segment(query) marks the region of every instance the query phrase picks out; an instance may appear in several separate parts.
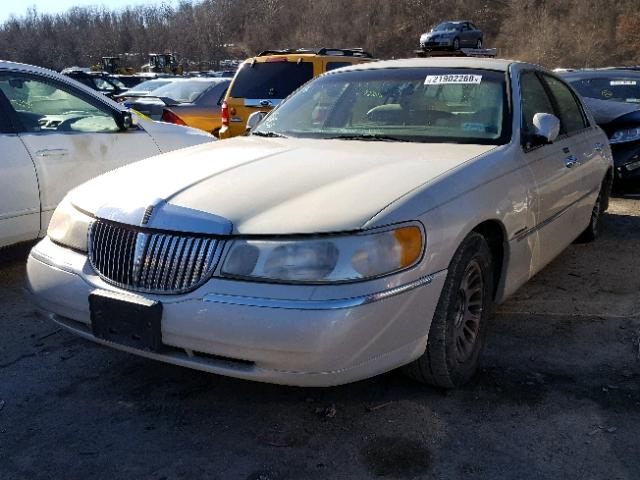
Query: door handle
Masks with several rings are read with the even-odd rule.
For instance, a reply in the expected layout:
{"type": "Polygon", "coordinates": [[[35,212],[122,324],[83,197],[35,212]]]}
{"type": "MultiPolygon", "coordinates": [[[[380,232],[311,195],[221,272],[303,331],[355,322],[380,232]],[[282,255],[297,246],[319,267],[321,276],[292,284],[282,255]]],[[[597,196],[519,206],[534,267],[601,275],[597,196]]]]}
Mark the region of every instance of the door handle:
{"type": "Polygon", "coordinates": [[[565,158],[565,166],[568,168],[573,168],[576,166],[580,165],[580,163],[575,155],[570,155],[565,158]]]}
{"type": "Polygon", "coordinates": [[[42,157],[61,156],[65,156],[69,154],[68,150],[64,149],[43,149],[37,151],[36,154],[37,157],[42,157]]]}

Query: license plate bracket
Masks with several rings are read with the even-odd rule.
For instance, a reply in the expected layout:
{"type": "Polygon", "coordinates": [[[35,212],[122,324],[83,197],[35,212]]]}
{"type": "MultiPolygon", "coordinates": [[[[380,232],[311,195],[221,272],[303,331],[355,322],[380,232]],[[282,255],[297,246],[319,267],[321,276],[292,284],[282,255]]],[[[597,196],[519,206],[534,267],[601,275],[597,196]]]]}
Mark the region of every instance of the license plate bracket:
{"type": "Polygon", "coordinates": [[[97,291],[89,295],[90,316],[93,334],[96,338],[142,350],[153,352],[159,352],[162,348],[161,320],[162,316],[162,303],[144,298],[105,291],[97,291]]]}

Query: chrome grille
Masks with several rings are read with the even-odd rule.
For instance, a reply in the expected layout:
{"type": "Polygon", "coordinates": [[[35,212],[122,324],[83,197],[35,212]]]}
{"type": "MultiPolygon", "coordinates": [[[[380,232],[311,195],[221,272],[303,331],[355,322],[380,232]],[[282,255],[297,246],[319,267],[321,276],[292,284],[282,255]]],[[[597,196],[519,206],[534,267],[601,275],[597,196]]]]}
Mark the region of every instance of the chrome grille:
{"type": "Polygon", "coordinates": [[[89,236],[89,259],[93,268],[105,281],[127,289],[153,293],[170,294],[181,293],[194,289],[208,278],[215,267],[218,242],[215,238],[170,232],[145,232],[123,225],[98,220],[91,225],[89,236]]]}

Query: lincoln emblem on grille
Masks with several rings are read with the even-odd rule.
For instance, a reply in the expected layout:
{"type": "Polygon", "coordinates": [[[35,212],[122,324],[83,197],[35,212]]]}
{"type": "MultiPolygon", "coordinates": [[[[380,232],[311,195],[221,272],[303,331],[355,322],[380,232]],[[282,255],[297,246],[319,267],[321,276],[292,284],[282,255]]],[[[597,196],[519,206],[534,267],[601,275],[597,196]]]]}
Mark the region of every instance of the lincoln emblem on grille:
{"type": "MultiPolygon", "coordinates": [[[[148,241],[148,234],[139,232],[137,235],[134,251],[133,266],[133,278],[135,282],[139,281],[140,277],[140,273],[148,241]]],[[[154,207],[148,207],[152,209],[154,207]]]]}
{"type": "Polygon", "coordinates": [[[154,210],[154,205],[150,205],[152,206],[147,207],[144,213],[142,221],[142,225],[147,225],[149,221],[154,210]]]}

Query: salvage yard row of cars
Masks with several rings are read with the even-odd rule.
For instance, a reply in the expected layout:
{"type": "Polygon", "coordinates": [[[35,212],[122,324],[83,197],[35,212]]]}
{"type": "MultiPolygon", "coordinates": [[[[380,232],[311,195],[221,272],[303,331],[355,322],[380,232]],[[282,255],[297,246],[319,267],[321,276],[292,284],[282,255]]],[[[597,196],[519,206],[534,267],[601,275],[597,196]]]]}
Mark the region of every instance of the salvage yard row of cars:
{"type": "Polygon", "coordinates": [[[15,232],[24,229],[21,239],[44,237],[29,254],[27,288],[38,307],[64,329],[98,343],[156,360],[241,378],[292,385],[323,386],[356,381],[399,367],[416,380],[447,388],[465,384],[476,371],[492,306],[502,302],[571,243],[596,239],[615,173],[609,141],[580,96],[560,76],[531,64],[487,58],[428,58],[376,62],[356,49],[337,58],[350,66],[328,67],[333,52],[268,52],[243,65],[225,95],[245,102],[227,106],[229,118],[240,114],[248,134],[221,141],[205,132],[148,120],[78,83],[39,68],[0,63],[0,105],[7,113],[0,140],[16,154],[3,155],[3,169],[12,175],[0,205],[14,205],[0,216],[0,233],[5,244],[17,241],[15,232]],[[70,179],[89,168],[91,176],[130,163],[70,190],[51,217],[51,210],[70,186],[46,179],[70,179]],[[194,146],[135,162],[138,158],[187,145],[194,146]],[[244,75],[261,78],[259,86],[243,85],[244,75]],[[314,57],[311,77],[301,66],[314,57]],[[304,84],[298,89],[288,81],[295,76],[304,84]],[[261,109],[279,105],[261,120],[261,109]],[[286,82],[276,75],[286,65],[286,82]]]}

